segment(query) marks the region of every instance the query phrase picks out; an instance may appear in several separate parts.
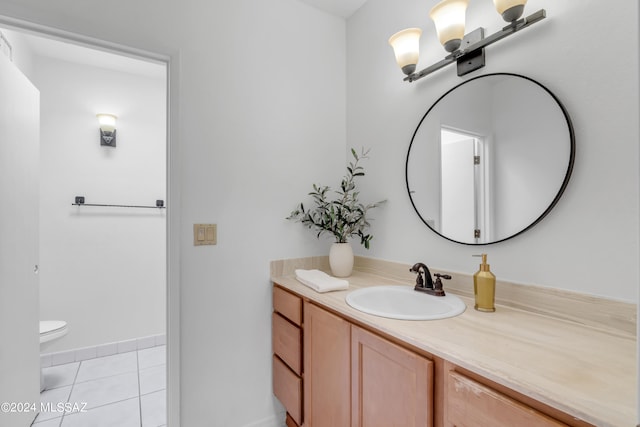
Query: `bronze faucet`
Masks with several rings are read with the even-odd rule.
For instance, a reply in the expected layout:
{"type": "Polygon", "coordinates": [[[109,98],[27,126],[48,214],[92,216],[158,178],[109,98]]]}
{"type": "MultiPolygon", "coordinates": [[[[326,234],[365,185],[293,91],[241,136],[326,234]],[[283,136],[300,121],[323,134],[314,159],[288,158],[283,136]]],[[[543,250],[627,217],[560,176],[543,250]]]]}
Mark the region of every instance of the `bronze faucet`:
{"type": "Polygon", "coordinates": [[[416,284],[414,290],[424,292],[428,294],[436,296],[445,296],[441,279],[451,279],[450,275],[435,274],[436,280],[434,284],[428,267],[423,263],[417,263],[409,271],[412,272],[417,273],[416,284]],[[425,283],[425,278],[426,280],[426,286],[425,283]]]}

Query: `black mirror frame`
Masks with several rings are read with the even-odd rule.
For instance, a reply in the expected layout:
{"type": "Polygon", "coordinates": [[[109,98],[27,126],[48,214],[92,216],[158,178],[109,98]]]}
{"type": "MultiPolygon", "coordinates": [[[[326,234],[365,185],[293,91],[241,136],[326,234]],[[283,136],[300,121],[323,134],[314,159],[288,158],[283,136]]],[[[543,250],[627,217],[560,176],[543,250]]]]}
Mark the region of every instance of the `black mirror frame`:
{"type": "Polygon", "coordinates": [[[569,181],[574,167],[576,146],[574,129],[568,113],[565,107],[559,99],[545,86],[533,79],[522,75],[511,73],[491,73],[475,77],[467,80],[455,86],[438,98],[421,119],[414,132],[407,153],[405,168],[405,179],[407,191],[413,208],[423,223],[436,234],[452,242],[472,246],[484,246],[499,243],[513,238],[527,231],[539,223],[555,207],[565,190],[569,181]],[[415,204],[412,197],[408,174],[409,159],[414,141],[419,129],[423,122],[432,110],[437,106],[439,102],[449,94],[458,88],[477,79],[489,77],[492,76],[511,76],[521,78],[529,81],[540,87],[553,98],[560,108],[566,120],[570,138],[570,155],[567,170],[562,184],[557,194],[550,204],[543,212],[540,216],[529,225],[521,230],[507,237],[494,241],[486,243],[477,243],[461,242],[450,238],[440,233],[430,226],[420,213],[415,204]]]}

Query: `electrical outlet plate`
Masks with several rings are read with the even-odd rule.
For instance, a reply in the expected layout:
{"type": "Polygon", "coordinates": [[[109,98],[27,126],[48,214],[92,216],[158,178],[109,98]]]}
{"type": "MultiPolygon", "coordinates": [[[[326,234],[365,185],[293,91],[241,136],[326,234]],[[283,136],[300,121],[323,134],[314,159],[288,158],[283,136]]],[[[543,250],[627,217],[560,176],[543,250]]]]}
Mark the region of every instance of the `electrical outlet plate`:
{"type": "Polygon", "coordinates": [[[217,224],[194,224],[194,246],[211,245],[217,245],[217,224]]]}

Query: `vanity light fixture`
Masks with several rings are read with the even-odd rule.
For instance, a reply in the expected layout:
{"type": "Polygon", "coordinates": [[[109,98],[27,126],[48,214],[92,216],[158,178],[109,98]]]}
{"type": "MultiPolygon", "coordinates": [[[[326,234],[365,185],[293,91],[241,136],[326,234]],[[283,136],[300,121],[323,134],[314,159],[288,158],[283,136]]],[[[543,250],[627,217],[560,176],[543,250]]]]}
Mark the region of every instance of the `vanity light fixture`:
{"type": "Polygon", "coordinates": [[[439,40],[447,52],[452,52],[458,49],[461,44],[465,29],[465,16],[469,0],[444,0],[434,6],[429,13],[430,17],[434,22],[439,40]]]}
{"type": "Polygon", "coordinates": [[[458,76],[462,76],[483,67],[485,63],[485,56],[484,47],[494,43],[545,18],[547,12],[542,9],[520,20],[527,0],[493,0],[497,11],[509,25],[505,26],[499,31],[487,37],[484,36],[484,29],[481,27],[465,35],[465,14],[469,0],[443,0],[432,8],[429,15],[434,22],[438,36],[440,42],[449,54],[442,60],[418,72],[415,71],[419,55],[419,39],[422,31],[418,28],[410,28],[394,34],[389,40],[389,44],[393,47],[397,63],[406,75],[405,81],[413,82],[434,72],[456,61],[458,76]]]}
{"type": "Polygon", "coordinates": [[[396,58],[397,63],[405,74],[410,75],[414,73],[419,55],[419,41],[422,31],[420,28],[408,28],[393,35],[389,40],[389,42],[393,48],[396,58]]]}
{"type": "Polygon", "coordinates": [[[100,126],[99,133],[100,131],[100,145],[105,146],[116,147],[116,130],[115,126],[117,117],[111,114],[104,114],[100,113],[102,114],[97,114],[98,121],[100,126]]]}

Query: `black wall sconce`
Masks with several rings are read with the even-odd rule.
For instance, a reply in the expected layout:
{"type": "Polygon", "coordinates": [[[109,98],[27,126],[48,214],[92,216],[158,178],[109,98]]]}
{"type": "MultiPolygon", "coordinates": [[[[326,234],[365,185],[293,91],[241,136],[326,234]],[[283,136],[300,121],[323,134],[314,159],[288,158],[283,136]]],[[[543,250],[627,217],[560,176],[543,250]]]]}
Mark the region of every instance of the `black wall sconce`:
{"type": "Polygon", "coordinates": [[[98,119],[100,127],[99,131],[100,133],[100,145],[105,146],[116,147],[116,130],[115,128],[117,116],[110,114],[97,114],[98,119]]]}
{"type": "Polygon", "coordinates": [[[485,63],[485,56],[484,47],[494,43],[545,18],[547,12],[542,9],[525,18],[521,19],[527,0],[493,0],[497,11],[509,25],[497,32],[485,38],[483,28],[479,28],[465,35],[465,14],[469,0],[443,0],[432,8],[429,15],[435,24],[439,40],[449,54],[442,60],[418,72],[415,72],[419,54],[419,39],[423,30],[416,28],[408,28],[393,35],[389,40],[389,44],[393,47],[397,63],[407,76],[403,80],[412,82],[421,78],[456,61],[458,77],[484,67],[485,63]]]}

